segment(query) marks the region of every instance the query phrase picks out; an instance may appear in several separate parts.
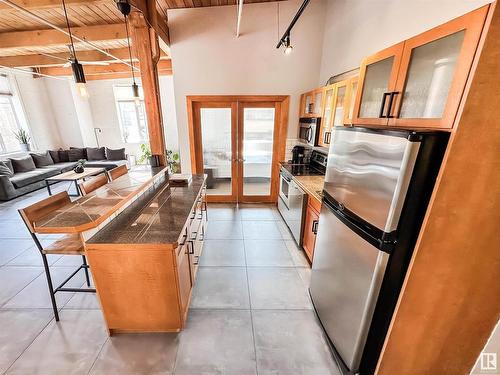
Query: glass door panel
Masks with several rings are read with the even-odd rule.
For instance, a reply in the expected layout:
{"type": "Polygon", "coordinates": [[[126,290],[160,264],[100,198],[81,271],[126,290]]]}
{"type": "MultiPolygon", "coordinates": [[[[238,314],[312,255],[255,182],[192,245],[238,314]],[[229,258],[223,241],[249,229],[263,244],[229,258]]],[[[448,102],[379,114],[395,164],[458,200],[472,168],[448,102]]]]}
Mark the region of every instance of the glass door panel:
{"type": "Polygon", "coordinates": [[[200,115],[201,133],[203,156],[203,169],[205,174],[207,174],[207,195],[228,196],[232,196],[232,163],[233,159],[232,146],[232,108],[200,108],[200,115]]]}
{"type": "Polygon", "coordinates": [[[457,62],[464,39],[465,31],[463,30],[456,33],[423,45],[414,49],[411,53],[410,64],[406,81],[406,85],[402,99],[401,110],[399,114],[399,118],[440,118],[443,114],[453,78],[457,62]]]}
{"type": "Polygon", "coordinates": [[[379,118],[381,110],[384,94],[390,91],[389,86],[389,81],[394,61],[394,55],[385,59],[369,65],[366,68],[364,83],[361,100],[360,111],[359,117],[364,118],[379,118]]]}
{"type": "Polygon", "coordinates": [[[321,123],[321,132],[319,140],[319,144],[323,146],[327,145],[326,141],[328,136],[327,132],[330,132],[331,128],[332,111],[334,91],[336,88],[332,87],[325,90],[325,104],[322,118],[321,123]]]}
{"type": "Polygon", "coordinates": [[[347,89],[346,85],[342,85],[337,87],[337,91],[336,100],[334,107],[333,120],[333,126],[343,126],[344,114],[345,109],[344,106],[346,93],[346,89],[347,89]]]}
{"type": "Polygon", "coordinates": [[[274,103],[268,107],[261,104],[257,104],[250,106],[242,105],[240,118],[242,122],[240,129],[242,142],[242,174],[243,178],[242,185],[242,195],[246,197],[271,197],[272,178],[274,134],[275,126],[275,110],[274,103]]]}
{"type": "Polygon", "coordinates": [[[358,81],[357,77],[355,78],[350,80],[349,84],[348,97],[348,102],[349,110],[346,114],[345,112],[344,124],[352,124],[353,122],[354,111],[355,105],[355,100],[357,92],[358,85],[358,81]]]}
{"type": "Polygon", "coordinates": [[[321,90],[317,92],[316,91],[314,98],[314,109],[313,113],[315,116],[319,116],[321,115],[321,111],[322,99],[323,91],[321,90]]]}
{"type": "Polygon", "coordinates": [[[465,31],[463,30],[458,32],[415,48],[412,50],[408,72],[399,117],[402,118],[441,118],[447,101],[448,95],[453,79],[457,63],[464,39],[465,31]]]}

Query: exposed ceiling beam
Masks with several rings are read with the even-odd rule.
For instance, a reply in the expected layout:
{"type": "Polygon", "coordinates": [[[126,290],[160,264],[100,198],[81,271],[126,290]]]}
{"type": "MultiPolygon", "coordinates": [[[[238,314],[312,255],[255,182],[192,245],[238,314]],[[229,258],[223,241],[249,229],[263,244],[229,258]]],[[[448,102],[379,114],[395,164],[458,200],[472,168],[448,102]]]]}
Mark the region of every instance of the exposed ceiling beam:
{"type": "MultiPolygon", "coordinates": [[[[119,73],[130,74],[130,67],[123,64],[117,63],[113,63],[106,66],[90,65],[85,65],[84,67],[85,77],[96,75],[101,75],[108,74],[119,73]]],[[[71,68],[55,67],[43,67],[38,69],[39,72],[47,75],[54,76],[71,76],[72,72],[71,68]]],[[[172,72],[172,67],[171,60],[169,59],[167,60],[160,60],[158,64],[158,71],[166,73],[167,72],[172,72]]],[[[133,63],[138,67],[139,66],[137,63],[133,63]]]]}
{"type": "MultiPolygon", "coordinates": [[[[66,53],[35,54],[29,55],[24,55],[0,57],[0,65],[11,67],[33,67],[54,66],[58,66],[65,63],[61,59],[69,59],[69,52],[66,53]]],[[[79,61],[113,62],[115,60],[97,51],[90,50],[88,51],[77,51],[79,61]]],[[[129,60],[128,48],[117,48],[108,50],[112,55],[122,59],[129,60]]],[[[162,59],[168,56],[163,53],[161,57],[162,59]]]]}
{"type": "MultiPolygon", "coordinates": [[[[130,4],[136,9],[142,12],[149,24],[155,31],[158,35],[161,40],[168,46],[170,46],[170,38],[166,15],[161,11],[160,13],[156,5],[157,5],[155,0],[129,0],[130,4]]],[[[164,51],[168,53],[170,51],[164,51]]]]}
{"type": "MultiPolygon", "coordinates": [[[[12,2],[19,6],[29,10],[60,8],[61,6],[61,0],[12,0],[12,2]]],[[[66,6],[77,5],[87,5],[109,3],[111,0],[65,0],[66,6]]],[[[10,6],[4,3],[0,3],[0,12],[6,10],[13,10],[10,6]]]]}
{"type": "MultiPolygon", "coordinates": [[[[50,29],[44,30],[21,31],[0,33],[0,48],[9,48],[32,47],[69,44],[69,37],[58,30],[50,29]]],[[[114,24],[78,27],[71,28],[72,34],[79,38],[83,39],[90,42],[120,39],[126,39],[126,31],[123,23],[121,24],[114,24]]]]}

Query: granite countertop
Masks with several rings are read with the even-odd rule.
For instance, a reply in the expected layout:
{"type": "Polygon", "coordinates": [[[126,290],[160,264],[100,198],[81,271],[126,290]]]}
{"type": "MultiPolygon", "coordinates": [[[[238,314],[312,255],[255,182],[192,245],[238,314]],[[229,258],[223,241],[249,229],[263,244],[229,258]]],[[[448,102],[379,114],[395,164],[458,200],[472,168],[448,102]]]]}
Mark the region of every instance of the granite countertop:
{"type": "Polygon", "coordinates": [[[155,186],[137,199],[107,225],[95,234],[87,243],[92,244],[176,244],[182,230],[190,216],[191,211],[204,184],[205,176],[201,174],[192,176],[192,181],[188,186],[178,187],[171,187],[166,183],[155,186]]]}
{"type": "Polygon", "coordinates": [[[308,194],[316,199],[321,202],[322,198],[320,194],[322,192],[324,183],[324,176],[293,176],[293,178],[300,187],[308,194]]]}

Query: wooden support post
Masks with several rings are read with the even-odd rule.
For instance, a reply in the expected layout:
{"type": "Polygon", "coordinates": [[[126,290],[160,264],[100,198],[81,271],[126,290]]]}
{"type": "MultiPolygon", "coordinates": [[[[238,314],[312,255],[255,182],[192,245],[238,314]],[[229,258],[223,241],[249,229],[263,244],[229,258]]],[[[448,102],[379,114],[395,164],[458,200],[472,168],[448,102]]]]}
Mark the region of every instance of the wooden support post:
{"type": "Polygon", "coordinates": [[[156,33],[148,24],[142,13],[138,12],[132,12],[129,17],[129,22],[131,33],[133,47],[135,51],[136,57],[139,61],[142,86],[143,87],[146,112],[148,123],[148,128],[151,151],[152,155],[160,155],[160,163],[166,166],[166,153],[161,105],[157,63],[160,55],[158,43],[158,37],[156,33]]]}
{"type": "Polygon", "coordinates": [[[377,375],[444,374],[469,374],[474,364],[499,318],[500,306],[500,239],[499,234],[500,206],[500,92],[498,88],[500,52],[500,7],[490,13],[480,48],[472,70],[462,105],[425,221],[413,257],[377,370],[377,375]]]}

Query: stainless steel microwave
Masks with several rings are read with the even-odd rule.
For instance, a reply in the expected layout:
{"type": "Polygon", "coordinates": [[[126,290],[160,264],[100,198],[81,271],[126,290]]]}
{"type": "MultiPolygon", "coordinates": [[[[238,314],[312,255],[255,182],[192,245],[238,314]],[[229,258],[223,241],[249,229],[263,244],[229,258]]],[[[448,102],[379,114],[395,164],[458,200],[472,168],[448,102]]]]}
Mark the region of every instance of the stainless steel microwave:
{"type": "Polygon", "coordinates": [[[311,117],[313,118],[299,118],[299,140],[312,146],[318,146],[318,141],[320,129],[320,122],[321,118],[311,117]]]}

